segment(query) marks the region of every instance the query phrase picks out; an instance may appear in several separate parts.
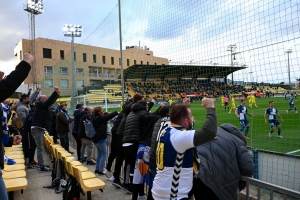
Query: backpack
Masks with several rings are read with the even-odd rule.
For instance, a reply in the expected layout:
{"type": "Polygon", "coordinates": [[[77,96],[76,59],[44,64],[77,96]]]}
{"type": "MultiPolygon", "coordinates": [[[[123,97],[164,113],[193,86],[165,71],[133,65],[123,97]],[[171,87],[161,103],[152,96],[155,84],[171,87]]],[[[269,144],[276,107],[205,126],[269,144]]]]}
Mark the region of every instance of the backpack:
{"type": "Polygon", "coordinates": [[[76,179],[76,178],[70,175],[70,176],[66,185],[65,189],[63,193],[63,200],[79,200],[80,198],[80,193],[81,189],[79,184],[76,179]]]}
{"type": "Polygon", "coordinates": [[[58,159],[55,159],[53,164],[53,168],[51,176],[52,176],[52,188],[54,188],[56,193],[60,193],[62,191],[61,187],[63,186],[63,182],[60,180],[64,180],[65,176],[64,170],[64,166],[62,161],[58,159]]]}
{"type": "Polygon", "coordinates": [[[94,137],[96,133],[92,120],[88,120],[88,119],[82,123],[84,123],[85,131],[85,133],[88,138],[92,138],[94,137]]]}

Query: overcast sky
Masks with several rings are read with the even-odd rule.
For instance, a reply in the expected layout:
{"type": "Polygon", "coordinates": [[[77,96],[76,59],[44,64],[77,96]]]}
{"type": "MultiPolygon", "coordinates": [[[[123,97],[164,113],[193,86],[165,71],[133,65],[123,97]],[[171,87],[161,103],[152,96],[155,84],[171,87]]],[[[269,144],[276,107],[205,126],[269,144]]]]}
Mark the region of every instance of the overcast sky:
{"type": "MultiPolygon", "coordinates": [[[[266,82],[287,82],[287,54],[283,52],[287,46],[292,46],[293,51],[290,55],[291,81],[300,77],[299,63],[300,37],[300,19],[300,0],[220,0],[214,1],[184,0],[155,0],[151,1],[131,0],[122,0],[122,27],[123,47],[141,44],[143,46],[147,46],[153,51],[155,56],[168,58],[174,64],[186,63],[191,64],[199,64],[218,63],[218,65],[231,65],[230,53],[227,49],[228,44],[236,44],[237,48],[236,62],[240,64],[246,64],[248,68],[235,73],[235,80],[266,82]]],[[[62,28],[65,23],[83,25],[84,33],[83,38],[76,38],[76,42],[96,46],[117,49],[119,48],[117,0],[88,0],[84,1],[72,0],[44,0],[44,7],[45,13],[36,17],[36,37],[40,37],[61,40],[70,41],[70,38],[63,37],[62,28]]],[[[0,48],[0,69],[7,73],[13,69],[14,61],[13,50],[15,46],[21,39],[29,37],[28,15],[23,9],[24,0],[16,1],[0,1],[0,23],[1,27],[0,48]]]]}
{"type": "MultiPolygon", "coordinates": [[[[63,36],[62,29],[65,23],[83,25],[84,33],[85,35],[92,32],[96,27],[109,13],[117,4],[118,0],[88,0],[84,1],[80,0],[44,0],[44,13],[36,16],[36,38],[40,37],[68,41],[71,39],[63,36]]],[[[23,10],[23,5],[25,4],[25,0],[20,0],[6,1],[0,0],[0,25],[1,29],[0,46],[0,70],[5,72],[7,74],[14,69],[14,62],[15,58],[13,52],[16,45],[22,38],[29,39],[29,24],[28,13],[23,10]]]]}

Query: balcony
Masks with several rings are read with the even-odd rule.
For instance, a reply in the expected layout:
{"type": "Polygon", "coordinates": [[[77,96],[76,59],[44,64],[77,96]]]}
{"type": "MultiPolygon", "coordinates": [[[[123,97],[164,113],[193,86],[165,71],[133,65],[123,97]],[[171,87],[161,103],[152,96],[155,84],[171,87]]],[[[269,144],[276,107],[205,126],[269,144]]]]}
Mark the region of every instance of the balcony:
{"type": "Polygon", "coordinates": [[[101,73],[96,73],[98,72],[94,73],[89,73],[89,77],[97,77],[101,78],[101,76],[102,78],[101,73]]]}

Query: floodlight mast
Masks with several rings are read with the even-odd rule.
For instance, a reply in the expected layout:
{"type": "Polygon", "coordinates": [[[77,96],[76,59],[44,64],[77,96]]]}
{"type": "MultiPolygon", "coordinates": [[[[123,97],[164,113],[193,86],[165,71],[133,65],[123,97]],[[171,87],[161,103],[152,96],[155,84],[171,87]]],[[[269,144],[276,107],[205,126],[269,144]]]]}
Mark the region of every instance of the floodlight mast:
{"type": "Polygon", "coordinates": [[[65,24],[63,28],[63,32],[64,36],[70,37],[72,38],[71,43],[71,54],[72,72],[72,93],[72,101],[71,107],[75,106],[76,102],[77,104],[77,99],[74,97],[77,96],[77,90],[76,75],[76,71],[74,57],[74,37],[81,37],[83,33],[83,29],[81,25],[65,24]]]}
{"type": "Polygon", "coordinates": [[[290,72],[290,54],[291,54],[293,50],[292,51],[292,46],[290,46],[285,49],[285,53],[287,53],[288,57],[288,73],[289,85],[291,85],[290,72]]]}
{"type": "MultiPolygon", "coordinates": [[[[236,44],[229,44],[227,48],[228,49],[226,50],[231,52],[231,67],[233,70],[233,55],[237,47],[236,44]]],[[[232,85],[234,85],[233,74],[232,72],[232,85]]]]}
{"type": "MultiPolygon", "coordinates": [[[[36,50],[35,49],[35,15],[41,14],[44,13],[43,4],[44,1],[42,0],[28,0],[25,2],[27,3],[23,5],[23,9],[27,12],[28,12],[29,24],[29,39],[31,43],[31,54],[35,57],[36,50]]],[[[34,60],[31,65],[32,67],[31,73],[32,83],[34,85],[37,87],[38,80],[37,79],[36,61],[34,60]]]]}

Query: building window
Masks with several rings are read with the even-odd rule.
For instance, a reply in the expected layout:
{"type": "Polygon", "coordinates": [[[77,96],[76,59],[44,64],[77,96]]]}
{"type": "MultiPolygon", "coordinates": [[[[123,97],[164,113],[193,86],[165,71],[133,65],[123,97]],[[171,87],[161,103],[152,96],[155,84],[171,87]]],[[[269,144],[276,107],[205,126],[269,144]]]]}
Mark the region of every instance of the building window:
{"type": "Polygon", "coordinates": [[[76,52],[74,52],[74,61],[76,61],[76,52]]]}
{"type": "Polygon", "coordinates": [[[130,66],[130,61],[131,60],[127,59],[127,66],[130,66]]]}
{"type": "Polygon", "coordinates": [[[83,68],[76,68],[76,75],[79,76],[84,76],[84,72],[83,68]]]}
{"type": "Polygon", "coordinates": [[[86,62],[86,53],[83,53],[83,62],[86,62]]]}
{"type": "Polygon", "coordinates": [[[114,65],[114,57],[111,57],[111,65],[114,65]]]}
{"type": "Polygon", "coordinates": [[[64,79],[61,79],[60,82],[60,87],[63,88],[68,88],[68,80],[64,79]]]}
{"type": "Polygon", "coordinates": [[[45,79],[45,88],[53,88],[53,79],[45,79]]]}
{"type": "Polygon", "coordinates": [[[106,62],[105,56],[102,56],[102,63],[105,64],[106,62]]]}
{"type": "Polygon", "coordinates": [[[44,74],[47,75],[52,75],[53,73],[53,67],[51,66],[44,66],[44,74]]]}
{"type": "Polygon", "coordinates": [[[64,67],[60,67],[60,75],[68,75],[68,68],[64,67]]]}
{"type": "Polygon", "coordinates": [[[52,56],[52,50],[51,49],[43,48],[43,58],[50,58],[51,60],[52,56]]]}
{"type": "Polygon", "coordinates": [[[157,63],[153,63],[156,65],[157,65],[157,63]]]}
{"type": "Polygon", "coordinates": [[[78,88],[82,88],[84,85],[84,80],[78,80],[77,82],[77,86],[78,88]]]}
{"type": "Polygon", "coordinates": [[[121,58],[119,58],[119,65],[121,65],[121,58]]]}
{"type": "Polygon", "coordinates": [[[20,60],[22,60],[22,51],[20,51],[20,60]]]}
{"type": "Polygon", "coordinates": [[[134,65],[136,65],[136,60],[134,60],[134,65]]]}
{"type": "Polygon", "coordinates": [[[93,54],[93,63],[96,63],[97,61],[96,56],[97,55],[93,54]]]}
{"type": "Polygon", "coordinates": [[[141,61],[141,65],[143,65],[143,61],[141,61]]]}
{"type": "Polygon", "coordinates": [[[60,59],[63,60],[64,60],[64,51],[62,50],[60,50],[60,59]]]}
{"type": "Polygon", "coordinates": [[[149,65],[149,62],[147,62],[147,65],[149,65]]]}

